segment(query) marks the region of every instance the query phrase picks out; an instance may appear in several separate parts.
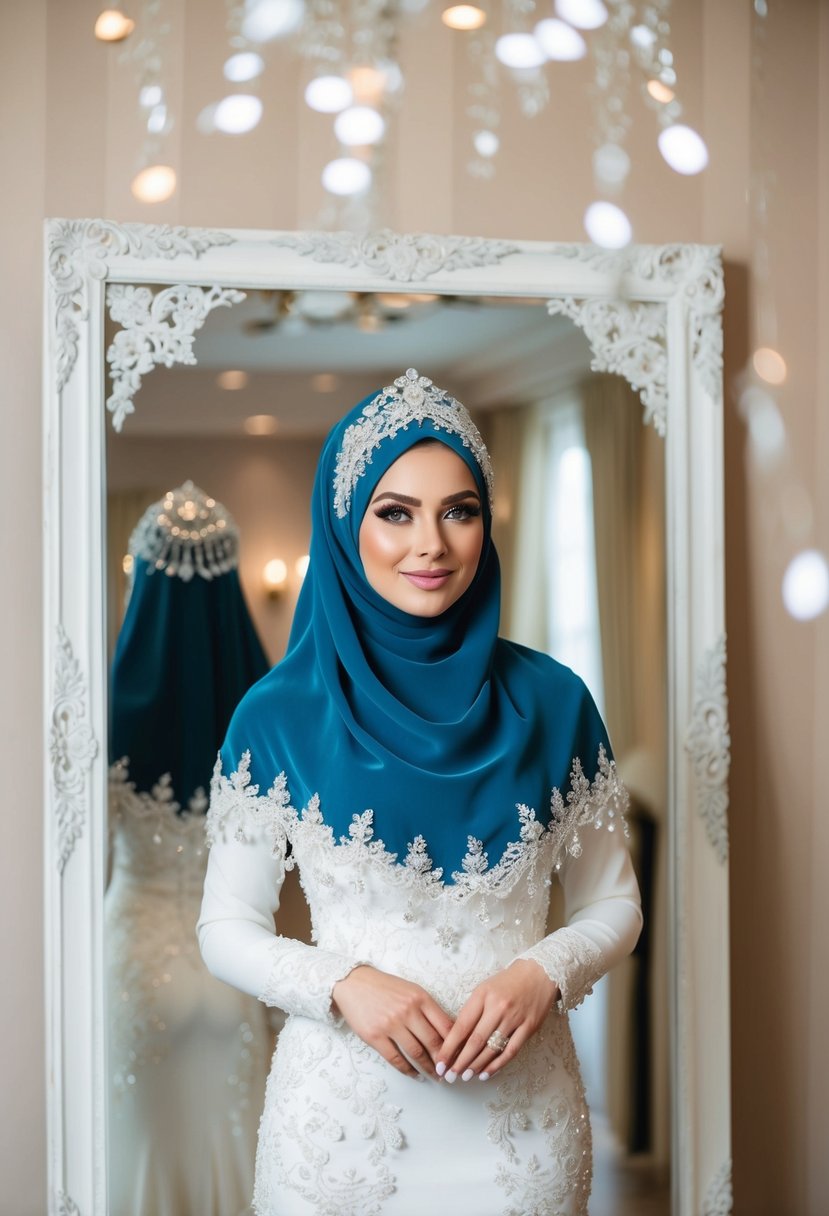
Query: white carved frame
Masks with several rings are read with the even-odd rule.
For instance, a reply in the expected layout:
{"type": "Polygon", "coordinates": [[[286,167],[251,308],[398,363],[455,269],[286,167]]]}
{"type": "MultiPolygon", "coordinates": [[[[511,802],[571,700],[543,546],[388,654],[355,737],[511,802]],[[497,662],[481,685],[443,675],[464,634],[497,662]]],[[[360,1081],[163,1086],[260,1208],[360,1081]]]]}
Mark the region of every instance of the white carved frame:
{"type": "Polygon", "coordinates": [[[107,1211],[105,1045],[102,912],[106,855],[105,426],[127,420],[140,379],[159,363],[192,362],[192,338],[211,307],[232,305],[246,288],[384,290],[393,282],[415,292],[536,296],[580,325],[591,342],[596,369],[620,372],[640,391],[648,421],[665,437],[666,481],[669,722],[670,989],[674,1216],[727,1216],[731,1211],[727,783],[730,744],[725,683],[721,265],[719,248],[687,245],[638,247],[615,256],[590,246],[456,237],[238,231],[215,232],[94,220],[46,222],[44,386],[45,580],[45,862],[49,1211],[53,1216],[103,1216],[107,1211]],[[111,306],[125,328],[107,353],[104,348],[105,305],[109,286],[111,306]],[[126,292],[120,285],[159,284],[175,291],[126,292]],[[115,389],[107,400],[105,373],[108,356],[115,389]]]}

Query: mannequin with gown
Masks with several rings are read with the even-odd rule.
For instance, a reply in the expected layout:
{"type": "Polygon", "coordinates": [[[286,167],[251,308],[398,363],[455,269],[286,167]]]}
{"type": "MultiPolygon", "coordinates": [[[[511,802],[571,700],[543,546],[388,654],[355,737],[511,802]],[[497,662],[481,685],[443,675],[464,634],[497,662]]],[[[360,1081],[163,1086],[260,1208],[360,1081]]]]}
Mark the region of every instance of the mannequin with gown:
{"type": "Polygon", "coordinates": [[[195,931],[207,858],[204,830],[208,785],[215,752],[240,697],[269,667],[248,612],[238,579],[238,534],[228,511],[188,481],[147,510],[129,540],[133,566],[130,594],[111,669],[109,805],[111,876],[105,898],[105,933],[109,1044],[109,1211],[115,1216],[232,1216],[249,1211],[257,1127],[272,1036],[267,1010],[252,998],[215,980],[200,959],[195,931]]]}
{"type": "MultiPolygon", "coordinates": [[[[284,659],[242,698],[215,764],[208,817],[210,853],[198,930],[202,955],[213,973],[289,1015],[273,1058],[258,1139],[254,1207],[258,1216],[409,1216],[429,1212],[468,1216],[586,1216],[591,1182],[591,1127],[567,1013],[584,999],[598,978],[633,949],[641,927],[639,894],[625,839],[625,795],[602,720],[582,679],[551,657],[498,637],[501,575],[490,533],[494,475],[484,443],[465,407],[413,369],[359,404],[328,434],[313,489],[310,561],[284,659]],[[373,501],[374,489],[396,461],[424,439],[450,447],[471,475],[483,522],[483,546],[470,585],[439,615],[411,614],[381,595],[367,578],[359,547],[361,522],[371,509],[396,526],[422,504],[411,489],[395,503],[373,501]],[[495,1073],[443,1072],[428,1059],[408,1076],[353,1030],[333,998],[358,967],[414,983],[454,1021],[480,986],[519,960],[554,997],[537,1029],[495,1073]],[[279,935],[278,906],[285,870],[297,866],[314,925],[312,945],[279,935]],[[552,881],[563,885],[565,921],[547,936],[546,921],[552,881]]],[[[510,1029],[481,1032],[492,1052],[508,1051],[510,1029]]],[[[443,506],[439,523],[467,517],[443,506]]]]}

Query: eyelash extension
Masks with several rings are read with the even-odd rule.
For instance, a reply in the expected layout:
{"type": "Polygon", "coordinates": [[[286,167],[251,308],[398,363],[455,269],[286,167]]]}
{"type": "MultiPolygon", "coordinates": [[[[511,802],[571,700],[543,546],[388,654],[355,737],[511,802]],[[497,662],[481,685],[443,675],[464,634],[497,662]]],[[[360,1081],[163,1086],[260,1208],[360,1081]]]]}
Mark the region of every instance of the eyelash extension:
{"type": "Polygon", "coordinates": [[[391,503],[376,509],[375,514],[378,518],[385,519],[396,513],[402,513],[405,517],[410,519],[412,517],[404,506],[391,503]]]}
{"type": "MultiPolygon", "coordinates": [[[[401,513],[407,518],[411,520],[411,515],[404,505],[400,504],[390,503],[377,509],[375,513],[378,518],[384,519],[389,518],[392,514],[401,513]]],[[[454,504],[448,511],[464,510],[467,518],[474,518],[480,516],[481,510],[479,505],[471,501],[454,504]]]]}

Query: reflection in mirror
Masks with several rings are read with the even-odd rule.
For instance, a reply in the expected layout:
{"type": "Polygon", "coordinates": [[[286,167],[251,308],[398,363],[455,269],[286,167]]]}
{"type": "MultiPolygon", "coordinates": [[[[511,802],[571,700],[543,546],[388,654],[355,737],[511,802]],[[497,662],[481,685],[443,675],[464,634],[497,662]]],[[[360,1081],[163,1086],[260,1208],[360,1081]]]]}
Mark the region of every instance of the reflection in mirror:
{"type": "Polygon", "coordinates": [[[253,1182],[252,1165],[271,1036],[266,1008],[251,997],[213,981],[201,962],[193,931],[202,896],[207,850],[203,832],[208,790],[216,752],[238,700],[269,667],[249,614],[238,579],[238,530],[226,508],[188,480],[147,507],[132,530],[122,564],[127,577],[127,601],[111,664],[109,752],[110,877],[104,901],[108,1022],[110,1207],[116,1213],[240,1212],[245,1207],[253,1182]],[[204,1152],[211,1153],[211,1169],[204,1171],[204,1152]]]}
{"type": "MultiPolygon", "coordinates": [[[[591,1106],[594,1137],[593,1216],[665,1215],[670,1211],[666,923],[666,688],[664,536],[664,449],[653,428],[642,426],[642,404],[621,378],[591,374],[588,342],[566,318],[547,316],[543,300],[383,293],[252,291],[242,303],[212,312],[195,340],[193,368],[158,368],[146,377],[121,434],[108,427],[108,617],[112,679],[110,756],[130,755],[130,772],[113,763],[111,787],[112,875],[107,901],[111,1083],[110,1184],[112,1212],[234,1215],[250,1201],[255,1136],[275,1026],[264,1022],[265,1008],[210,977],[199,958],[194,932],[205,857],[197,840],[202,803],[178,812],[207,780],[234,697],[257,676],[256,635],[271,664],[283,655],[308,551],[310,492],[321,442],[330,426],[356,402],[413,366],[470,407],[490,449],[497,479],[494,536],[503,572],[502,634],[553,655],[583,676],[604,716],[632,803],[628,822],[647,926],[633,955],[597,985],[593,997],[570,1016],[591,1106]],[[140,627],[132,620],[141,570],[132,530],[151,505],[156,518],[188,480],[215,498],[202,505],[195,488],[180,495],[188,510],[226,511],[239,528],[239,570],[185,581],[160,571],[143,582],[154,594],[140,627]],[[193,587],[203,600],[229,591],[231,574],[237,609],[207,625],[186,604],[193,587]],[[187,1182],[211,1178],[218,1189],[195,1200],[187,1182]],[[133,757],[140,739],[147,746],[139,781],[133,757]],[[128,706],[131,736],[119,725],[118,705],[128,706]],[[179,778],[185,754],[194,757],[193,777],[179,778]],[[136,687],[119,689],[120,672],[130,672],[136,687]],[[236,693],[226,682],[231,671],[241,683],[236,693]],[[173,600],[185,610],[173,627],[173,600]],[[136,824],[154,826],[139,842],[136,824]]],[[[292,873],[277,916],[277,932],[310,941],[307,911],[292,873]]],[[[554,899],[550,921],[562,922],[554,899]]]]}

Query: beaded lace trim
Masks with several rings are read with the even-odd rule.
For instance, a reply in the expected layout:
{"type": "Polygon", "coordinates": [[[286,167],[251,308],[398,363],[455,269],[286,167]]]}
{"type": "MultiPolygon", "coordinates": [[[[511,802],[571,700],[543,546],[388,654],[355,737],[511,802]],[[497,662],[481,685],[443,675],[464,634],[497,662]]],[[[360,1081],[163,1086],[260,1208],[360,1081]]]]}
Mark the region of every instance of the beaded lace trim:
{"type": "Polygon", "coordinates": [[[475,456],[487,486],[490,509],[493,505],[494,481],[490,458],[480,433],[463,405],[414,369],[409,367],[404,375],[399,377],[365,406],[359,419],[346,429],[337,459],[334,480],[334,508],[339,519],[345,517],[350,509],[353,490],[371,462],[373,452],[383,442],[414,422],[421,424],[427,419],[438,429],[458,435],[475,456]]]}
{"type": "MultiPolygon", "coordinates": [[[[470,836],[460,870],[452,872],[452,885],[444,880],[442,868],[433,866],[425,838],[419,834],[408,846],[406,857],[398,865],[398,854],[387,850],[383,841],[373,837],[373,810],[353,815],[348,834],[336,840],[332,827],[324,822],[317,793],[300,812],[291,806],[285,771],[280,773],[266,794],[259,796],[259,786],[251,783],[249,749],[242,754],[237,770],[225,778],[219,754],[214,767],[206,829],[209,845],[229,834],[242,843],[259,830],[267,832],[274,855],[284,856],[286,841],[308,833],[344,860],[361,860],[380,867],[388,878],[438,899],[443,891],[459,902],[475,896],[507,897],[519,877],[526,880],[529,892],[549,868],[559,872],[567,854],[577,858],[582,852],[581,833],[589,826],[614,832],[618,823],[627,837],[629,833],[624,814],[629,796],[602,744],[598,754],[598,770],[592,782],[586,777],[579,757],[573,760],[566,799],[556,787],[551,794],[551,816],[547,827],[537,820],[534,809],[518,803],[519,839],[508,844],[500,860],[491,867],[482,841],[470,836]]],[[[287,870],[293,867],[294,857],[284,859],[287,870]]]]}

